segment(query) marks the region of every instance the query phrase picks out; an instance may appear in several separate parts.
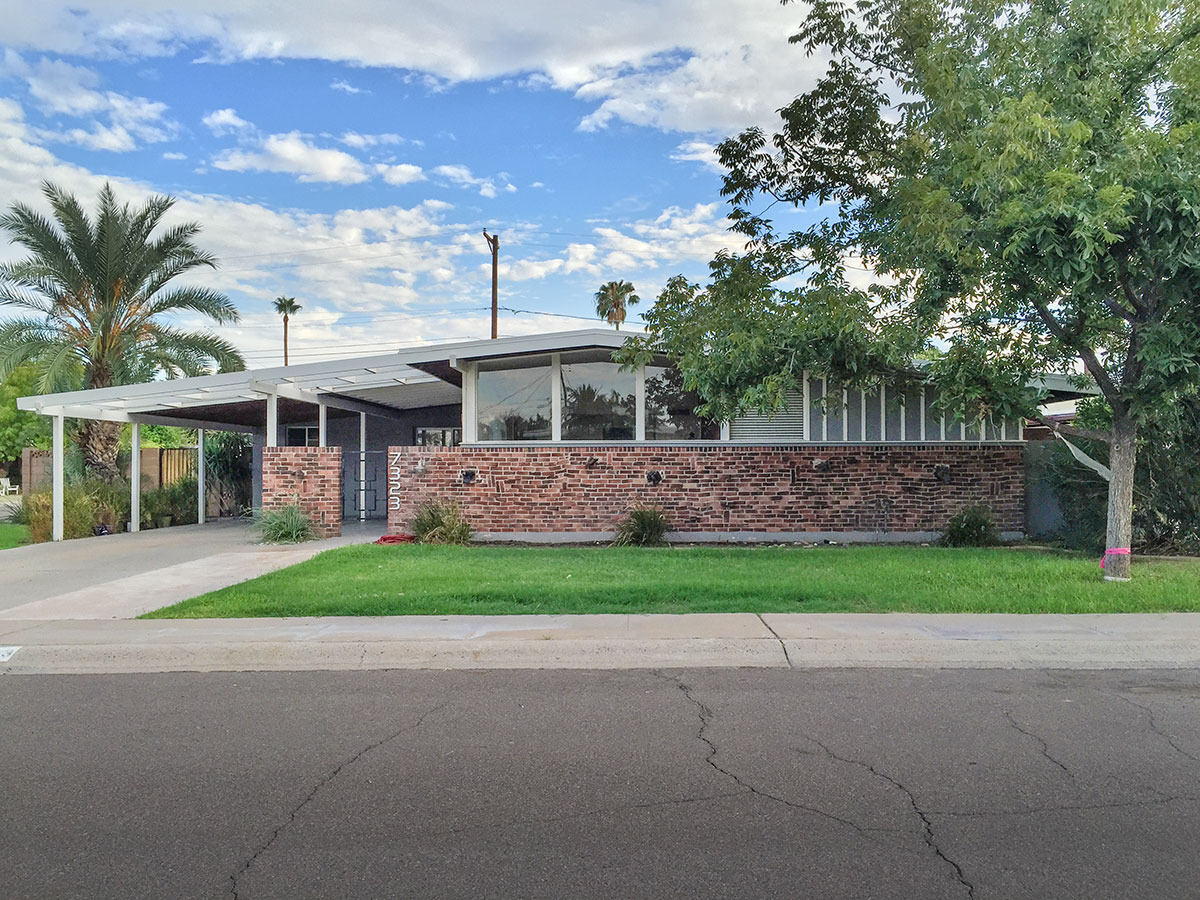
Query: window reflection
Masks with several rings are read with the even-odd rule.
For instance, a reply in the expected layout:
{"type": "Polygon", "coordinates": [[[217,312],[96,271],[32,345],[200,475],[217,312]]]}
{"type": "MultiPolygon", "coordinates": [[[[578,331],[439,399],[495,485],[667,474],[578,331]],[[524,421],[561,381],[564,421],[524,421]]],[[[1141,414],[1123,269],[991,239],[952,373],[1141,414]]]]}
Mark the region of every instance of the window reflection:
{"type": "Polygon", "coordinates": [[[682,376],[677,368],[647,366],[645,370],[646,400],[646,440],[715,440],[720,438],[720,429],[717,423],[696,415],[694,410],[703,403],[698,393],[684,389],[682,376]]]}
{"type": "Polygon", "coordinates": [[[551,437],[551,369],[548,365],[530,368],[515,368],[499,370],[479,370],[477,382],[477,397],[478,441],[549,441],[551,437]]]}
{"type": "Polygon", "coordinates": [[[635,435],[635,403],[636,377],[632,371],[622,372],[617,363],[600,361],[568,362],[564,359],[561,367],[562,389],[562,439],[567,440],[633,440],[635,435]]]}

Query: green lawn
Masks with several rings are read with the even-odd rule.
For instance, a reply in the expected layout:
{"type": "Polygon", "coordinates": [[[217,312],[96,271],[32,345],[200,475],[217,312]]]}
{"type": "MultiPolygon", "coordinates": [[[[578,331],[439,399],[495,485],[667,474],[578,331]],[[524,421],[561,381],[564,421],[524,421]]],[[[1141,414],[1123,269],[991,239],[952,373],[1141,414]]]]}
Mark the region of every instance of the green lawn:
{"type": "Polygon", "coordinates": [[[424,614],[641,613],[724,612],[1069,612],[1200,611],[1200,562],[1138,561],[1131,584],[1103,583],[1095,558],[1023,550],[898,547],[803,548],[697,548],[661,549],[390,546],[365,545],[326,551],[310,561],[147,614],[167,618],[424,614]]]}
{"type": "Polygon", "coordinates": [[[7,523],[0,523],[0,550],[8,549],[14,547],[24,544],[28,542],[29,534],[28,528],[24,525],[20,525],[7,523]]]}

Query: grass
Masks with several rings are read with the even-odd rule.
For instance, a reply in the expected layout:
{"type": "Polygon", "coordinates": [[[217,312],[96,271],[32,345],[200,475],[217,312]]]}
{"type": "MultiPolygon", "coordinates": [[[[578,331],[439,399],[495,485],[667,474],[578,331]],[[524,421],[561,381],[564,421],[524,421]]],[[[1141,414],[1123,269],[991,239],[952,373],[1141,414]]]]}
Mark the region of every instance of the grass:
{"type": "Polygon", "coordinates": [[[0,550],[8,549],[28,543],[29,539],[29,529],[24,525],[5,523],[0,523],[0,550]]]}
{"type": "Polygon", "coordinates": [[[1132,584],[1103,583],[1096,558],[1024,550],[891,547],[807,548],[564,548],[401,546],[367,545],[328,550],[309,561],[147,614],[149,618],[450,614],[758,612],[979,612],[1054,613],[1200,611],[1200,561],[1136,561],[1132,584]]]}

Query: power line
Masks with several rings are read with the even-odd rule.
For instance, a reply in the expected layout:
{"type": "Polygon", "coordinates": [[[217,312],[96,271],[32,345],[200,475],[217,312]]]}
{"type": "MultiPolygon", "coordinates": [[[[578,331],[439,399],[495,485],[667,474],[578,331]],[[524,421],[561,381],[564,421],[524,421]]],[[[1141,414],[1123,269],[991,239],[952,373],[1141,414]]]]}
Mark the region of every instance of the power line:
{"type": "Polygon", "coordinates": [[[452,237],[471,234],[473,230],[461,229],[463,230],[433,232],[413,235],[384,240],[359,242],[331,245],[315,248],[277,251],[221,257],[222,260],[245,259],[269,256],[291,255],[298,253],[305,253],[322,252],[326,250],[384,245],[412,240],[417,240],[438,237],[452,237]]]}
{"type": "MultiPolygon", "coordinates": [[[[380,320],[401,320],[450,317],[467,312],[486,311],[489,307],[464,307],[460,308],[444,308],[440,311],[432,311],[428,313],[402,314],[385,313],[354,315],[339,317],[336,321],[324,323],[293,322],[293,328],[297,330],[310,327],[334,327],[344,325],[361,325],[380,320]]],[[[279,329],[279,324],[264,324],[260,325],[232,325],[227,327],[237,330],[252,329],[256,330],[279,329]]]]}

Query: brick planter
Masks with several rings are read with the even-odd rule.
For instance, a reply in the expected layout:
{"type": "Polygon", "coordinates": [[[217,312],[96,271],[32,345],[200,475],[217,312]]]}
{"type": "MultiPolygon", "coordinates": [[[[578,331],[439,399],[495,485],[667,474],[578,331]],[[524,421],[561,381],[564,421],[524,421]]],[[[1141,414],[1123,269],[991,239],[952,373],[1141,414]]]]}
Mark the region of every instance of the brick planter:
{"type": "Polygon", "coordinates": [[[665,510],[677,540],[739,540],[837,537],[862,540],[924,540],[943,528],[950,516],[967,505],[984,504],[991,508],[1002,532],[1022,532],[1024,519],[1024,472],[1020,445],[901,445],[682,446],[678,445],[436,448],[394,447],[389,451],[389,531],[405,532],[419,502],[431,497],[458,501],[474,529],[484,538],[582,540],[606,537],[632,504],[652,505],[665,510]]]}
{"type": "Polygon", "coordinates": [[[342,508],[342,456],[340,447],[265,447],[262,453],[262,509],[270,510],[296,504],[312,519],[315,531],[322,538],[339,536],[341,532],[342,508]]]}

